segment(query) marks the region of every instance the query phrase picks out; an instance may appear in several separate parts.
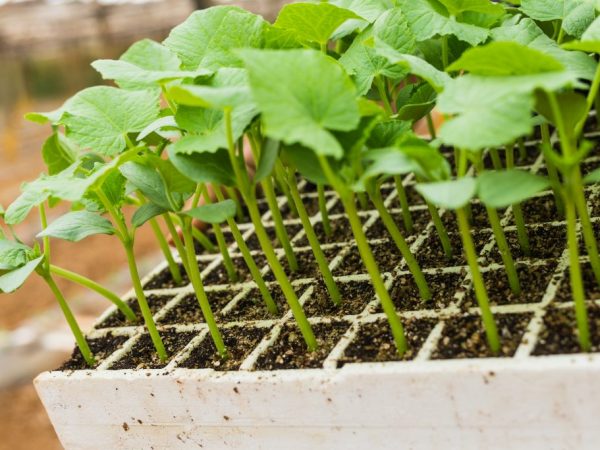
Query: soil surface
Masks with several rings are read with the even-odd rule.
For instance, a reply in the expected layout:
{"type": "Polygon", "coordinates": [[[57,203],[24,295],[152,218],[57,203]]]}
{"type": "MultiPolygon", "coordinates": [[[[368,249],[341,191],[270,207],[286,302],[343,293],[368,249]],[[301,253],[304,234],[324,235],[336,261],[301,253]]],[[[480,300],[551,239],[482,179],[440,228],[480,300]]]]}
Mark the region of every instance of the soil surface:
{"type": "MultiPolygon", "coordinates": [[[[143,323],[143,317],[140,310],[139,305],[136,299],[131,299],[126,302],[134,312],[137,318],[135,323],[130,322],[121,311],[117,309],[94,327],[94,328],[98,329],[115,327],[134,326],[139,325],[143,323]]],[[[147,301],[152,314],[155,314],[170,301],[173,297],[165,295],[157,295],[151,294],[146,297],[147,301]]]]}
{"type": "Polygon", "coordinates": [[[93,353],[95,360],[95,364],[91,367],[87,364],[78,348],[75,348],[70,359],[57,369],[58,371],[67,370],[84,370],[97,367],[104,359],[112,354],[126,342],[129,338],[128,336],[116,335],[110,333],[100,338],[88,339],[87,341],[91,351],[93,353]]]}
{"type": "Polygon", "coordinates": [[[312,352],[307,350],[306,344],[298,327],[294,324],[287,324],[283,329],[273,345],[264,353],[259,358],[255,366],[256,370],[294,369],[303,368],[316,368],[321,367],[326,357],[337,343],[348,327],[348,323],[341,321],[333,321],[330,323],[323,323],[311,326],[317,340],[318,346],[317,350],[312,352]]]}
{"type": "MultiPolygon", "coordinates": [[[[224,318],[227,322],[240,321],[271,320],[281,318],[285,312],[289,309],[287,302],[281,290],[278,286],[272,284],[269,286],[269,291],[277,306],[278,310],[276,314],[272,314],[268,309],[260,291],[258,288],[253,288],[248,292],[236,303],[235,307],[226,314],[224,318]]],[[[304,287],[296,286],[294,290],[299,299],[304,291],[304,287]]]]}
{"type": "MultiPolygon", "coordinates": [[[[158,321],[159,324],[169,325],[202,323],[205,322],[198,300],[195,294],[191,294],[184,297],[163,316],[158,321]]],[[[239,294],[239,290],[232,289],[230,290],[207,291],[206,294],[213,313],[217,321],[222,321],[221,311],[235,296],[239,294]]]]}
{"type": "Polygon", "coordinates": [[[306,314],[310,317],[341,317],[345,315],[359,315],[365,308],[375,297],[374,289],[370,281],[362,281],[338,282],[337,284],[341,297],[341,301],[339,305],[334,304],[326,287],[323,281],[316,283],[312,294],[303,306],[306,314]]]}

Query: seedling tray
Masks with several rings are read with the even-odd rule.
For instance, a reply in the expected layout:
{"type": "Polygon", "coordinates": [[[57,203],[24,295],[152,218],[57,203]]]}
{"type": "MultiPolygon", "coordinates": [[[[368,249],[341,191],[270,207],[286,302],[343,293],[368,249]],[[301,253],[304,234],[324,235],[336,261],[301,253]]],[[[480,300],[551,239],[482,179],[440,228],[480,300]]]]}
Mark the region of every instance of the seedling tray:
{"type": "MultiPolygon", "coordinates": [[[[422,304],[412,279],[374,209],[360,212],[364,227],[407,332],[410,349],[399,362],[384,316],[360,260],[340,202],[332,191],[326,194],[334,232],[329,239],[323,235],[314,187],[303,180],[299,186],[341,290],[343,303],[339,311],[330,305],[299,221],[290,217],[284,196],[278,200],[299,258],[300,270],[291,278],[320,344],[318,352],[307,354],[301,336],[258,249],[251,223],[240,226],[281,306],[280,317],[269,317],[253,283],[242,269],[240,283],[228,284],[220,255],[200,254],[198,260],[212,305],[232,356],[226,363],[217,358],[191,287],[173,287],[164,263],[143,280],[154,315],[171,356],[166,365],[158,361],[144,327],[128,325],[113,307],[105,312],[87,337],[100,362],[95,369],[87,369],[77,354],[59,370],[40,374],[35,385],[65,448],[366,448],[513,448],[594,448],[600,436],[597,420],[600,415],[600,355],[579,353],[568,283],[565,224],[557,220],[550,192],[544,192],[522,205],[532,243],[532,256],[524,257],[519,251],[510,208],[503,211],[503,221],[524,288],[521,296],[511,294],[489,226],[479,204],[473,204],[473,233],[503,344],[500,358],[489,354],[452,213],[442,213],[456,251],[451,261],[445,260],[426,207],[413,190],[414,181],[411,176],[404,178],[416,227],[409,241],[431,284],[434,300],[422,304]]],[[[600,348],[600,291],[594,284],[590,269],[583,264],[594,352],[600,348]]],[[[521,164],[522,169],[544,174],[544,166],[533,141],[527,144],[528,156],[521,164]]],[[[594,227],[600,227],[600,188],[594,185],[586,193],[594,227]]],[[[382,186],[386,204],[395,215],[399,213],[396,191],[392,185],[382,186]]],[[[600,164],[600,149],[593,150],[582,168],[589,171],[600,164]]],[[[263,221],[271,231],[270,213],[265,209],[263,221]]],[[[588,139],[598,140],[598,134],[588,133],[588,139]]]]}

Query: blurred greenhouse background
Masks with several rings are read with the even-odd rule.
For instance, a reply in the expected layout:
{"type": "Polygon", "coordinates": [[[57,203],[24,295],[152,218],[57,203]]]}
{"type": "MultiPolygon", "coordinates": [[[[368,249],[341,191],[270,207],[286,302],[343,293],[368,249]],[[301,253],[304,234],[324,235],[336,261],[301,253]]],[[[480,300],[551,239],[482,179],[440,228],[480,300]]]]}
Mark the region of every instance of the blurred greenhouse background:
{"type": "MultiPolygon", "coordinates": [[[[236,4],[271,19],[271,11],[277,11],[282,0],[243,0],[237,1],[175,0],[0,0],[0,204],[5,207],[18,195],[21,182],[37,177],[45,169],[39,151],[51,129],[23,120],[24,113],[31,111],[48,111],[56,108],[78,90],[103,81],[89,65],[93,60],[101,58],[116,58],[133,42],[142,38],[163,39],[173,27],[184,20],[192,11],[217,4],[236,4]]],[[[46,286],[32,278],[24,288],[13,294],[0,296],[0,449],[54,449],[60,446],[31,385],[32,378],[41,371],[56,367],[72,347],[72,339],[46,286]]],[[[129,288],[123,252],[104,236],[96,236],[88,240],[85,252],[69,243],[57,241],[54,245],[56,263],[79,272],[107,285],[117,292],[124,292],[129,288]]],[[[108,305],[104,300],[64,282],[61,286],[84,327],[89,327],[94,317],[108,305]]],[[[141,230],[137,238],[136,249],[144,270],[148,270],[161,259],[147,230],[141,230]]],[[[37,217],[31,217],[17,229],[22,236],[31,241],[38,231],[37,217]]]]}

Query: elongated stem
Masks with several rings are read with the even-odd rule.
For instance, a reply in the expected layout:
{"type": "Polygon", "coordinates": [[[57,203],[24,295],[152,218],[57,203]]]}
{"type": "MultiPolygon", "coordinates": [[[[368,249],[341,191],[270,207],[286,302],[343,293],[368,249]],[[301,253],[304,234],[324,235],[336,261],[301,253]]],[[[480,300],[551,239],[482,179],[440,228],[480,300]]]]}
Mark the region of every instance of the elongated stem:
{"type": "Polygon", "coordinates": [[[392,237],[394,242],[404,258],[410,271],[413,276],[419,290],[420,295],[423,300],[431,300],[431,293],[423,273],[416,259],[412,253],[406,241],[395,223],[393,218],[384,205],[380,195],[376,191],[370,194],[371,200],[375,206],[386,228],[392,237]]]}
{"type": "Polygon", "coordinates": [[[60,267],[51,264],[49,267],[50,272],[56,275],[94,291],[101,295],[110,301],[124,314],[126,318],[132,322],[136,322],[137,320],[136,316],[132,309],[114,293],[101,285],[83,276],[60,267]]]}
{"type": "Polygon", "coordinates": [[[404,187],[400,176],[394,176],[394,180],[397,192],[398,198],[401,208],[401,212],[405,229],[407,233],[412,234],[414,230],[414,226],[412,217],[410,212],[409,205],[406,192],[404,187]]]}
{"type": "MultiPolygon", "coordinates": [[[[511,205],[517,231],[517,235],[520,246],[525,255],[530,255],[530,245],[528,236],[522,211],[521,204],[517,203],[511,205]]],[[[506,163],[507,169],[512,169],[514,166],[514,147],[509,145],[506,149],[506,163]]]]}
{"type": "MultiPolygon", "coordinates": [[[[591,347],[589,329],[587,310],[584,298],[584,290],[579,258],[578,241],[576,227],[576,209],[573,201],[565,200],[566,209],[567,231],[567,238],[569,253],[569,270],[572,296],[574,301],[579,343],[582,350],[589,351],[591,347]]],[[[574,188],[572,185],[571,195],[574,188]]]]}
{"type": "MultiPolygon", "coordinates": [[[[596,68],[594,78],[586,99],[586,114],[582,116],[582,118],[576,126],[574,135],[577,140],[582,132],[584,128],[586,119],[588,118],[591,109],[598,96],[598,92],[600,87],[600,63],[596,68]]],[[[596,111],[597,116],[599,111],[596,111]]]]}
{"type": "Polygon", "coordinates": [[[157,329],[142,286],[137,266],[133,249],[133,238],[121,216],[101,189],[97,189],[96,193],[117,226],[118,231],[117,235],[120,239],[125,249],[129,268],[130,276],[141,312],[146,326],[159,357],[163,362],[167,360],[168,356],[160,335],[157,329]]]}
{"type": "MultiPolygon", "coordinates": [[[[223,258],[223,263],[226,269],[229,278],[231,282],[238,282],[238,276],[232,260],[221,228],[219,224],[215,223],[212,226],[218,245],[221,254],[223,258]]],[[[212,204],[208,190],[205,184],[201,182],[200,189],[206,205],[212,204]]]]}
{"type": "Polygon", "coordinates": [[[449,62],[448,40],[448,36],[444,35],[445,36],[441,36],[441,43],[442,61],[443,69],[444,69],[448,66],[449,62]]]}
{"type": "MultiPolygon", "coordinates": [[[[244,217],[244,211],[242,205],[240,201],[239,196],[235,189],[230,187],[224,186],[225,189],[229,198],[235,202],[236,206],[236,214],[237,218],[239,221],[243,221],[244,217]]],[[[216,188],[215,191],[216,193],[216,188]]]]}
{"type": "Polygon", "coordinates": [[[321,247],[314,229],[310,220],[309,216],[303,203],[296,185],[295,170],[291,167],[288,172],[288,179],[290,191],[297,208],[304,230],[320,270],[322,276],[331,298],[334,304],[339,305],[341,302],[341,296],[337,285],[330,270],[328,261],[321,247]]]}
{"type": "Polygon", "coordinates": [[[378,91],[381,101],[383,102],[384,108],[388,116],[393,115],[393,110],[389,100],[387,94],[383,80],[380,75],[379,75],[374,78],[374,83],[378,91]]]}
{"type": "Polygon", "coordinates": [[[285,173],[285,169],[280,159],[278,159],[275,164],[273,175],[279,187],[284,194],[287,200],[287,202],[290,212],[294,217],[298,217],[298,213],[294,202],[289,191],[286,179],[285,173]]]}
{"type": "Polygon", "coordinates": [[[174,281],[178,285],[182,285],[182,276],[178,265],[175,261],[172,254],[167,241],[163,234],[161,229],[156,220],[153,218],[148,220],[158,242],[162,252],[167,262],[169,269],[174,281]]]}
{"type": "MultiPolygon", "coordinates": [[[[261,186],[264,192],[275,226],[276,235],[285,253],[291,271],[295,273],[298,269],[298,264],[296,256],[291,245],[289,236],[285,227],[279,206],[278,206],[272,180],[270,177],[265,177],[261,182],[261,186]]],[[[258,140],[251,136],[250,141],[255,160],[258,162],[260,152],[258,140]]]]}
{"type": "Polygon", "coordinates": [[[324,188],[323,184],[317,184],[318,196],[318,200],[321,217],[324,231],[326,236],[331,236],[332,230],[328,212],[326,204],[326,200],[324,188]]]}
{"type": "Polygon", "coordinates": [[[497,149],[492,147],[489,151],[492,161],[493,168],[496,170],[501,170],[502,168],[502,163],[497,149]]]}
{"type": "MultiPolygon", "coordinates": [[[[43,236],[43,251],[45,257],[43,263],[45,271],[48,271],[51,259],[51,255],[50,238],[49,236],[43,236]]],[[[47,228],[47,220],[44,202],[39,205],[39,212],[42,231],[47,228]]]]}
{"type": "Polygon", "coordinates": [[[187,258],[186,251],[179,235],[176,229],[170,213],[166,213],[162,215],[164,220],[171,235],[173,242],[178,253],[185,271],[189,279],[189,270],[187,258]]]}
{"type": "Polygon", "coordinates": [[[468,217],[464,208],[456,210],[459,229],[466,259],[472,276],[475,294],[481,313],[488,343],[493,354],[498,354],[500,347],[500,342],[496,324],[490,308],[487,291],[481,274],[473,241],[470,233],[468,217]]]}
{"type": "MultiPolygon", "coordinates": [[[[216,249],[214,245],[208,238],[205,234],[196,227],[192,227],[192,235],[195,241],[197,241],[207,252],[211,253],[215,253],[216,249]]],[[[172,222],[181,228],[183,226],[183,222],[181,220],[178,216],[174,215],[175,216],[170,216],[172,222]]],[[[179,238],[177,231],[173,226],[173,230],[175,230],[175,233],[170,229],[175,244],[179,238]]]]}
{"type": "Polygon", "coordinates": [[[397,351],[400,356],[404,355],[407,349],[407,343],[402,324],[396,312],[394,304],[388,292],[373,254],[370,248],[359,217],[356,209],[354,197],[341,182],[340,183],[332,170],[326,158],[320,155],[319,158],[320,164],[330,183],[339,194],[349,219],[355,240],[364,265],[371,278],[372,283],[388,321],[397,351]]]}
{"type": "Polygon", "coordinates": [[[503,261],[511,290],[517,295],[521,293],[521,288],[518,276],[512,255],[502,227],[500,221],[497,211],[493,208],[486,207],[486,209],[492,228],[495,240],[503,261]]]}
{"type": "Polygon", "coordinates": [[[434,205],[427,201],[425,201],[431,216],[443,249],[445,255],[448,259],[452,257],[453,252],[451,242],[448,234],[437,209],[434,205]]]}
{"type": "MultiPolygon", "coordinates": [[[[249,269],[253,279],[257,286],[266,305],[269,312],[275,316],[278,312],[278,308],[260,272],[260,270],[256,264],[244,239],[236,223],[232,218],[228,218],[227,221],[239,249],[249,269]]],[[[216,195],[219,201],[224,201],[225,199],[219,188],[215,189],[216,195]]]]}
{"type": "MultiPolygon", "coordinates": [[[[553,192],[555,203],[558,213],[563,217],[565,213],[565,208],[561,192],[561,184],[559,179],[557,170],[553,162],[542,152],[547,169],[549,179],[553,192]]],[[[552,145],[551,147],[549,127],[547,123],[544,123],[540,126],[542,138],[542,145],[552,152],[552,145]]]]}
{"type": "Polygon", "coordinates": [[[525,145],[524,140],[522,137],[518,139],[517,144],[518,142],[519,159],[520,161],[524,161],[526,159],[527,155],[527,151],[525,145]]]}
{"type": "Polygon", "coordinates": [[[301,332],[309,350],[314,351],[317,347],[317,342],[311,327],[291,283],[279,261],[264,227],[262,224],[254,192],[250,183],[245,167],[236,156],[232,130],[231,117],[231,110],[227,108],[224,112],[225,129],[228,142],[228,149],[231,161],[239,188],[248,208],[250,216],[255,228],[255,232],[258,238],[266,258],[276,279],[277,280],[301,332]]]}
{"type": "Polygon", "coordinates": [[[428,129],[430,136],[431,139],[436,139],[437,136],[436,133],[435,125],[432,117],[431,112],[428,112],[426,116],[427,123],[428,129]]]}
{"type": "Polygon", "coordinates": [[[228,357],[228,353],[217,325],[203,285],[198,265],[195,261],[196,256],[194,250],[193,239],[191,231],[192,227],[192,222],[191,218],[183,218],[184,225],[182,231],[187,255],[188,263],[190,270],[188,274],[190,278],[192,285],[204,318],[208,327],[214,344],[221,358],[225,359],[228,357]]]}
{"type": "Polygon", "coordinates": [[[59,305],[76,341],[78,347],[84,359],[89,366],[93,366],[95,363],[95,359],[83,334],[67,302],[59,288],[50,274],[46,272],[43,276],[44,279],[52,291],[59,304],[59,305]]]}

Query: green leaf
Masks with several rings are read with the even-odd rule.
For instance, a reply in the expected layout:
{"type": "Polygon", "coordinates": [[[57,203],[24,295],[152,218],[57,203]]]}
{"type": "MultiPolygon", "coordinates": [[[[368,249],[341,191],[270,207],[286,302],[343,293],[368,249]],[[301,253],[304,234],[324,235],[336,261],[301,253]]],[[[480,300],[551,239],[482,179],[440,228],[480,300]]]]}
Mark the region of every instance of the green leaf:
{"type": "MultiPolygon", "coordinates": [[[[113,170],[108,173],[100,188],[112,206],[118,209],[121,207],[125,200],[126,180],[119,171],[113,170]]],[[[86,210],[94,212],[106,212],[105,206],[100,199],[95,191],[90,191],[88,190],[81,200],[86,210]]]]}
{"type": "Polygon", "coordinates": [[[446,158],[442,155],[438,149],[422,139],[417,137],[411,132],[406,134],[396,143],[399,150],[411,158],[418,164],[414,171],[419,178],[429,181],[438,181],[447,180],[451,174],[451,168],[446,158]]]}
{"type": "Polygon", "coordinates": [[[436,182],[432,183],[420,183],[415,186],[416,190],[428,201],[437,206],[454,210],[461,208],[467,205],[475,195],[477,188],[477,183],[475,179],[470,177],[464,177],[456,180],[436,182]]]}
{"type": "MultiPolygon", "coordinates": [[[[425,0],[399,0],[398,5],[406,15],[409,24],[418,41],[424,41],[435,36],[445,36],[454,35],[460,40],[468,43],[473,46],[482,43],[487,39],[489,32],[486,28],[467,23],[468,18],[464,17],[465,22],[460,21],[455,17],[451,17],[437,2],[425,0]]],[[[475,3],[490,3],[483,0],[475,3]]]]}
{"type": "Polygon", "coordinates": [[[547,179],[522,170],[512,169],[511,170],[495,171],[485,171],[478,175],[477,182],[477,188],[479,197],[485,205],[494,208],[503,208],[512,204],[516,204],[530,198],[535,194],[549,187],[549,183],[547,179]]]}
{"type": "Polygon", "coordinates": [[[169,116],[160,117],[151,123],[139,133],[136,140],[140,141],[142,140],[151,134],[157,132],[163,128],[177,128],[177,123],[174,116],[169,115],[169,116]]]}
{"type": "Polygon", "coordinates": [[[314,42],[324,46],[337,28],[349,19],[360,19],[362,18],[349,10],[341,8],[329,3],[294,3],[285,5],[280,11],[276,20],[273,26],[285,29],[293,30],[301,41],[314,42]]]}
{"type": "Polygon", "coordinates": [[[45,257],[41,256],[36,259],[29,262],[23,266],[17,269],[0,276],[0,292],[6,293],[10,293],[18,289],[35,270],[45,257]]]}
{"type": "Polygon", "coordinates": [[[365,180],[382,175],[398,175],[410,173],[418,169],[417,164],[412,159],[395,147],[382,148],[370,150],[364,154],[364,158],[372,163],[367,166],[362,177],[365,180]]]}
{"type": "Polygon", "coordinates": [[[7,270],[13,270],[24,265],[34,257],[34,253],[31,248],[21,243],[0,238],[0,270],[6,271],[7,270]]]}
{"type": "MultiPolygon", "coordinates": [[[[306,179],[315,184],[328,185],[328,180],[321,168],[320,163],[315,153],[311,150],[298,144],[287,146],[283,146],[281,156],[282,160],[293,165],[306,179]]],[[[330,165],[334,166],[337,161],[330,161],[330,165]]]]}
{"type": "Polygon", "coordinates": [[[48,168],[48,174],[53,175],[59,173],[75,162],[76,158],[76,152],[72,145],[67,138],[58,132],[54,132],[44,143],[42,149],[42,156],[45,163],[48,168]]]}
{"type": "Polygon", "coordinates": [[[148,91],[127,91],[115,88],[103,86],[98,86],[82,90],[70,100],[66,108],[68,114],[61,120],[67,127],[67,135],[77,142],[81,147],[90,148],[99,153],[110,156],[117,154],[126,148],[126,134],[134,132],[139,132],[154,121],[159,116],[159,94],[148,91]]]}
{"type": "Polygon", "coordinates": [[[464,52],[461,57],[448,67],[447,71],[459,71],[463,70],[478,75],[498,76],[521,75],[535,74],[545,72],[560,71],[564,69],[563,65],[554,58],[539,51],[519,44],[515,42],[493,42],[484,46],[472,48],[464,52]]]}
{"type": "Polygon", "coordinates": [[[122,165],[119,169],[122,175],[138,190],[142,192],[144,196],[157,205],[165,209],[172,210],[177,210],[176,205],[171,204],[167,196],[165,183],[158,172],[153,168],[143,164],[135,162],[129,162],[122,165]]]}
{"type": "Polygon", "coordinates": [[[201,206],[184,212],[185,215],[192,217],[203,222],[214,224],[222,223],[228,219],[234,217],[237,211],[236,203],[233,200],[229,199],[220,202],[201,206]]]}
{"type": "Polygon", "coordinates": [[[440,3],[444,5],[451,16],[459,17],[465,13],[478,13],[497,17],[501,17],[505,11],[502,5],[491,2],[487,0],[439,0],[440,3]]]}
{"type": "Polygon", "coordinates": [[[149,220],[159,215],[163,214],[167,212],[167,210],[159,206],[152,203],[146,203],[138,208],[135,212],[133,216],[131,221],[132,225],[136,228],[140,227],[149,220]]]}
{"type": "Polygon", "coordinates": [[[589,173],[584,177],[583,181],[585,184],[589,184],[596,183],[600,182],[600,168],[598,168],[589,173]]]}
{"type": "Polygon", "coordinates": [[[274,166],[276,162],[279,155],[279,142],[271,139],[267,139],[263,147],[261,152],[259,164],[253,179],[256,184],[271,174],[274,166]]]}
{"type": "Polygon", "coordinates": [[[232,108],[239,105],[249,104],[250,90],[248,86],[234,86],[216,87],[196,85],[175,85],[169,91],[169,96],[172,100],[181,105],[202,107],[204,108],[219,109],[232,108]]]}
{"type": "Polygon", "coordinates": [[[436,94],[430,84],[423,83],[415,89],[407,100],[401,106],[399,103],[396,115],[399,120],[415,121],[421,119],[431,111],[435,105],[436,94]]]}
{"type": "Polygon", "coordinates": [[[533,19],[543,22],[561,20],[561,27],[570,35],[579,38],[585,30],[595,18],[595,10],[593,2],[586,0],[523,0],[520,9],[528,16],[533,19]]]}
{"type": "Polygon", "coordinates": [[[241,67],[241,62],[234,49],[247,48],[261,48],[264,44],[264,31],[268,25],[262,18],[237,7],[231,6],[217,6],[195,12],[183,23],[173,29],[164,44],[181,58],[184,69],[194,70],[200,67],[207,69],[215,69],[221,67],[241,67]]]}
{"type": "Polygon", "coordinates": [[[32,112],[25,114],[25,118],[30,121],[40,124],[47,124],[45,123],[55,124],[59,123],[65,111],[65,104],[59,108],[49,112],[32,112]]]}
{"type": "Polygon", "coordinates": [[[440,95],[437,103],[439,111],[456,116],[443,124],[437,136],[446,144],[470,150],[479,150],[484,148],[503,145],[531,132],[534,124],[532,114],[534,103],[533,93],[537,88],[553,91],[563,87],[576,84],[576,80],[571,72],[563,71],[528,75],[497,77],[488,77],[476,75],[466,75],[452,81],[440,95]]]}
{"type": "Polygon", "coordinates": [[[228,152],[224,149],[216,151],[215,153],[195,153],[188,155],[176,152],[175,146],[172,146],[168,149],[169,159],[180,172],[190,179],[198,183],[215,183],[221,185],[231,186],[235,184],[234,180],[233,171],[229,157],[228,152]]]}
{"type": "Polygon", "coordinates": [[[331,38],[335,40],[342,38],[352,33],[357,30],[362,31],[369,23],[373,23],[383,14],[394,7],[393,0],[330,0],[329,3],[334,5],[352,11],[362,19],[348,19],[336,29],[331,38]]]}
{"type": "Polygon", "coordinates": [[[22,222],[28,215],[32,209],[48,199],[50,193],[35,189],[27,189],[28,185],[24,185],[23,192],[7,208],[5,214],[4,219],[7,224],[14,225],[22,222]]]}
{"type": "Polygon", "coordinates": [[[521,11],[528,16],[533,19],[541,21],[550,21],[564,18],[564,0],[521,0],[521,11]]]}
{"type": "Polygon", "coordinates": [[[380,148],[394,146],[401,137],[412,129],[412,125],[410,122],[393,119],[388,119],[390,120],[383,121],[376,124],[371,133],[367,142],[367,145],[371,148],[380,148]]]}
{"type": "Polygon", "coordinates": [[[582,34],[580,40],[573,40],[562,45],[563,48],[573,50],[579,50],[590,53],[600,53],[600,17],[594,20],[582,34]]]}
{"type": "Polygon", "coordinates": [[[66,214],[60,217],[53,222],[44,230],[37,235],[38,238],[45,237],[52,237],[62,239],[73,242],[77,242],[89,236],[99,234],[105,234],[110,235],[114,234],[115,230],[109,220],[97,214],[86,211],[74,211],[66,214]]]}
{"type": "Polygon", "coordinates": [[[356,98],[355,88],[340,64],[322,53],[312,50],[247,50],[240,52],[248,70],[253,96],[261,112],[266,135],[289,144],[300,143],[320,154],[333,156],[339,159],[343,154],[343,150],[328,130],[348,131],[353,129],[358,123],[360,118],[356,98]]]}
{"type": "Polygon", "coordinates": [[[379,17],[373,26],[366,29],[355,38],[350,46],[342,56],[339,61],[353,77],[357,86],[358,93],[363,95],[370,89],[374,78],[380,75],[392,79],[400,79],[406,75],[406,69],[393,64],[386,58],[377,54],[376,50],[371,46],[364,44],[375,36],[400,53],[413,53],[416,48],[414,36],[409,28],[405,17],[399,8],[395,8],[388,11],[379,17]]]}
{"type": "Polygon", "coordinates": [[[438,92],[442,91],[447,83],[452,79],[447,73],[439,70],[424,60],[416,56],[405,54],[401,54],[384,42],[375,37],[375,47],[377,54],[386,58],[393,64],[397,64],[405,68],[411,73],[420,77],[426,81],[438,92]]]}
{"type": "Polygon", "coordinates": [[[582,52],[568,51],[560,47],[555,41],[548,37],[538,25],[532,20],[527,18],[520,21],[516,24],[509,22],[502,26],[495,28],[491,31],[493,41],[513,41],[530,48],[538,50],[547,55],[553,57],[561,63],[569,71],[573,73],[575,77],[589,80],[593,79],[596,67],[595,60],[582,52]]]}

